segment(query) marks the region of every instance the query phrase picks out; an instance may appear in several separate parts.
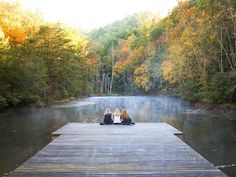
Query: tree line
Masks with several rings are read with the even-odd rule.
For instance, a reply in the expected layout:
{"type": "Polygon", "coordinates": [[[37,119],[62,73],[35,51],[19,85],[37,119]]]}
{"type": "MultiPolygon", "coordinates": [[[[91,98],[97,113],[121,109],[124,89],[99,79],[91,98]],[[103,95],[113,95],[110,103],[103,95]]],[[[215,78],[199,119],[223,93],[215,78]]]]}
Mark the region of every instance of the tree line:
{"type": "Polygon", "coordinates": [[[219,103],[230,102],[235,103],[236,99],[236,12],[236,4],[234,0],[197,0],[181,1],[166,17],[162,19],[155,15],[147,12],[137,13],[86,34],[76,29],[57,23],[47,23],[36,13],[23,9],[19,3],[11,3],[0,0],[0,82],[0,107],[23,105],[33,103],[38,103],[93,94],[110,94],[114,93],[123,94],[169,94],[185,98],[194,101],[202,101],[210,103],[219,103]]]}
{"type": "MultiPolygon", "coordinates": [[[[167,17],[161,19],[149,13],[139,13],[95,31],[90,34],[92,40],[100,46],[98,52],[101,57],[101,62],[105,65],[100,74],[105,76],[109,82],[114,74],[113,91],[122,94],[169,94],[182,97],[194,101],[203,101],[209,103],[214,103],[235,102],[236,100],[236,34],[236,2],[232,0],[190,0],[181,2],[171,11],[167,17]]],[[[102,85],[103,81],[101,83],[102,87],[101,91],[107,91],[106,84],[102,85]]]]}
{"type": "Polygon", "coordinates": [[[58,23],[47,23],[37,14],[23,9],[19,3],[12,3],[0,1],[0,75],[0,107],[23,105],[37,102],[39,103],[71,97],[77,97],[89,94],[93,92],[93,82],[97,69],[97,65],[99,61],[99,56],[94,52],[92,43],[88,39],[86,35],[79,31],[58,23]]]}

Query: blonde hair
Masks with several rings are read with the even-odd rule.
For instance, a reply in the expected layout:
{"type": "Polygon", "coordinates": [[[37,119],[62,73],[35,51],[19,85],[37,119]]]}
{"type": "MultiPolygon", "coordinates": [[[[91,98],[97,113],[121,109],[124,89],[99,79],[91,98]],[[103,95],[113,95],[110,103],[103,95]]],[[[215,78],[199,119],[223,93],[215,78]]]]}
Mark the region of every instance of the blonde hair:
{"type": "Polygon", "coordinates": [[[104,111],[104,115],[111,114],[111,112],[110,108],[106,108],[105,113],[104,111]]]}
{"type": "Polygon", "coordinates": [[[120,116],[121,114],[119,109],[115,109],[114,113],[112,113],[116,116],[120,116]]]}
{"type": "Polygon", "coordinates": [[[128,112],[125,108],[123,111],[122,109],[121,117],[123,120],[127,120],[128,118],[128,112]]]}

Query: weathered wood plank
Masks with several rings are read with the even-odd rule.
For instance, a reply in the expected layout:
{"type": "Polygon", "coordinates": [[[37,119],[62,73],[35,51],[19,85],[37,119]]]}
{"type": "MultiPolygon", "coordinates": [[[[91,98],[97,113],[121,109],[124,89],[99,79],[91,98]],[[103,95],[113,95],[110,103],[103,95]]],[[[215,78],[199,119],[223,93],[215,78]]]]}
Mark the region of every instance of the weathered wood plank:
{"type": "Polygon", "coordinates": [[[199,177],[197,176],[204,177],[222,177],[222,173],[218,172],[213,172],[209,171],[211,172],[185,172],[184,174],[180,172],[168,173],[161,172],[155,173],[138,173],[140,174],[134,173],[123,173],[119,174],[115,173],[102,173],[92,174],[88,172],[79,172],[75,173],[67,172],[61,172],[53,173],[49,172],[45,173],[37,173],[33,172],[29,173],[27,172],[25,173],[19,172],[17,176],[20,177],[39,177],[37,176],[44,177],[67,177],[76,177],[80,176],[81,177],[85,176],[96,177],[130,177],[128,176],[137,177],[142,177],[146,176],[153,177],[177,177],[175,176],[182,177],[199,177]]]}
{"type": "Polygon", "coordinates": [[[101,126],[97,124],[86,124],[70,123],[54,132],[53,135],[58,137],[15,170],[10,176],[40,176],[44,177],[79,176],[157,176],[174,177],[178,176],[187,177],[199,176],[208,177],[224,177],[226,175],[216,168],[199,154],[192,149],[173,134],[181,134],[181,132],[167,124],[163,123],[140,123],[133,126],[112,125],[106,126],[101,126]]]}
{"type": "MultiPolygon", "coordinates": [[[[157,130],[163,134],[169,134],[167,133],[171,132],[174,134],[182,134],[182,132],[169,125],[165,123],[136,123],[136,126],[131,126],[113,125],[109,125],[99,126],[101,125],[91,123],[91,124],[68,123],[67,125],[62,127],[56,131],[52,133],[52,135],[71,134],[75,135],[76,134],[86,134],[101,135],[106,135],[107,133],[112,134],[118,135],[117,130],[127,134],[127,133],[132,134],[135,132],[135,134],[141,134],[145,133],[143,131],[148,129],[151,130],[157,130]],[[105,127],[106,128],[101,128],[101,127],[105,127]],[[126,128],[129,127],[129,129],[126,128]],[[89,130],[89,131],[86,130],[90,129],[89,130]],[[141,125],[143,126],[138,126],[141,125]]],[[[146,133],[154,134],[152,132],[152,131],[147,131],[146,133]]]]}

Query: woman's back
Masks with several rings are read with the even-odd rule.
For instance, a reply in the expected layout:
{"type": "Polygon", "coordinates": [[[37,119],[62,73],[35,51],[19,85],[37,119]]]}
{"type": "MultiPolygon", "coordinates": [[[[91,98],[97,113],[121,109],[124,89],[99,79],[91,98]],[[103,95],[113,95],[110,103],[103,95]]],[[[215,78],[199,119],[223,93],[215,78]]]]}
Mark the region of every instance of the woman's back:
{"type": "Polygon", "coordinates": [[[116,109],[113,115],[114,115],[114,118],[113,123],[116,124],[121,124],[120,110],[118,109],[116,109]]]}
{"type": "Polygon", "coordinates": [[[129,125],[133,122],[132,121],[128,114],[128,111],[125,109],[124,109],[121,114],[122,124],[129,125]]]}
{"type": "Polygon", "coordinates": [[[118,115],[114,115],[114,119],[113,123],[118,124],[122,123],[121,122],[120,116],[118,115]]]}
{"type": "Polygon", "coordinates": [[[103,123],[106,124],[112,124],[113,122],[111,116],[111,114],[107,114],[103,116],[105,117],[104,118],[103,123]]]}
{"type": "Polygon", "coordinates": [[[112,124],[113,122],[112,118],[110,117],[112,117],[111,112],[112,111],[108,108],[107,107],[104,113],[104,117],[103,122],[105,124],[112,124]]]}

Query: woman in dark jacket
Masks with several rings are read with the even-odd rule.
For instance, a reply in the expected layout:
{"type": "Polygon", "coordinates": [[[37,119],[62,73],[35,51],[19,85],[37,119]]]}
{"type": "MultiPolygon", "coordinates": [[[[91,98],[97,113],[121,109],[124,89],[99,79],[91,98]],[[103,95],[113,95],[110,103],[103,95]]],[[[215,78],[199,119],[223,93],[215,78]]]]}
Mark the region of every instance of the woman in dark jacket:
{"type": "Polygon", "coordinates": [[[113,123],[111,111],[109,108],[107,108],[104,113],[103,125],[104,124],[112,124],[113,123]]]}
{"type": "Polygon", "coordinates": [[[127,125],[134,124],[128,114],[128,111],[125,109],[124,109],[121,114],[122,123],[123,125],[127,125]]]}

